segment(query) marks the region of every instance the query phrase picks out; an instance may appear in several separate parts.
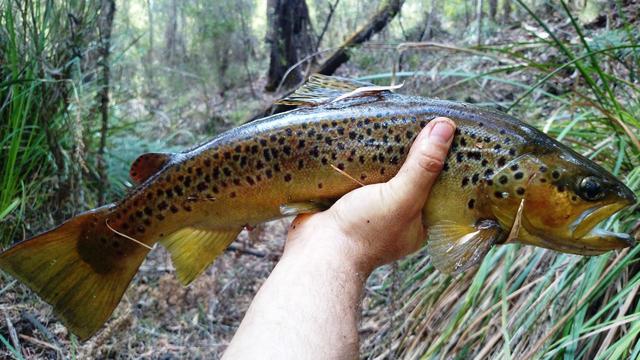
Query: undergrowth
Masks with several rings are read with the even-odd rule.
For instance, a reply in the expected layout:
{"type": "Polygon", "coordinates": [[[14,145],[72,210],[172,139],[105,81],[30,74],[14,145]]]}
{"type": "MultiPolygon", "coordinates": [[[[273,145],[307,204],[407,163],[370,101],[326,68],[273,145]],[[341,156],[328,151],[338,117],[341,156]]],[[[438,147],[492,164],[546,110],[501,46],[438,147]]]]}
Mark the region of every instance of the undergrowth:
{"type": "MultiPolygon", "coordinates": [[[[589,258],[563,254],[542,249],[516,245],[507,245],[494,248],[476,271],[452,277],[441,275],[433,268],[425,251],[399,263],[399,269],[382,274],[384,286],[372,289],[380,300],[390,296],[401,306],[395,313],[380,312],[378,316],[382,326],[363,346],[370,358],[466,359],[470,358],[535,359],[575,358],[588,359],[636,359],[640,354],[640,303],[637,298],[640,287],[640,246],[589,258]],[[400,319],[395,322],[383,322],[382,317],[400,319]],[[402,279],[394,288],[394,278],[402,279]]],[[[640,193],[640,89],[638,85],[640,50],[638,29],[627,22],[624,12],[618,12],[619,27],[603,34],[586,34],[564,2],[559,2],[557,10],[568,19],[567,24],[550,23],[542,19],[523,2],[517,1],[531,17],[530,25],[537,30],[526,41],[454,50],[464,52],[477,51],[476,69],[468,67],[439,69],[437,75],[421,70],[373,75],[369,79],[400,77],[405,81],[421,83],[425,76],[439,76],[450,81],[441,88],[431,88],[431,93],[450,94],[461,88],[477,87],[482,90],[491,82],[504,88],[502,100],[492,104],[538,127],[602,165],[624,181],[635,193],[640,193]],[[559,33],[572,35],[560,38],[559,33]]],[[[636,205],[611,217],[601,227],[629,233],[638,224],[640,208],[636,205]]],[[[368,307],[384,306],[374,300],[368,307]]],[[[478,102],[490,101],[479,96],[478,102]]]]}

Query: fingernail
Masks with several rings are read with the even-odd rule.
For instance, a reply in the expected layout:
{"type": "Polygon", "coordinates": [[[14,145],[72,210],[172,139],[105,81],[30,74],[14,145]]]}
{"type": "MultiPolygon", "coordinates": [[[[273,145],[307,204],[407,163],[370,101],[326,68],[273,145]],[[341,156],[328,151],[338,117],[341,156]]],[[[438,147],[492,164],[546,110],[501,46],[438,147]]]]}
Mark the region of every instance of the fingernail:
{"type": "Polygon", "coordinates": [[[438,121],[434,126],[431,131],[428,137],[430,141],[434,141],[442,143],[447,143],[451,138],[453,136],[454,130],[453,126],[447,121],[438,121]]]}

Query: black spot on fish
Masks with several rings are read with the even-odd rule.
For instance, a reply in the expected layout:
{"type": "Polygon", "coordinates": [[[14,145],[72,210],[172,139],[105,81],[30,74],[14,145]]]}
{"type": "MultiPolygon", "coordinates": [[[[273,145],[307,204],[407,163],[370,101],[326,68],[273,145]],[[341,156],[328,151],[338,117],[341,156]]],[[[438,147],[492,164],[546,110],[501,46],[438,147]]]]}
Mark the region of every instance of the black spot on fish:
{"type": "Polygon", "coordinates": [[[504,185],[505,184],[508,182],[508,177],[505,175],[501,175],[499,179],[499,183],[504,185]]]}
{"type": "Polygon", "coordinates": [[[449,168],[449,164],[450,163],[446,162],[443,165],[443,171],[448,171],[450,167],[449,168]]]}
{"type": "Polygon", "coordinates": [[[465,176],[464,178],[463,176],[462,183],[462,187],[463,187],[467,186],[469,182],[469,178],[465,176]]]}
{"type": "Polygon", "coordinates": [[[500,157],[497,162],[498,167],[502,167],[506,165],[506,159],[504,157],[500,157]]]}
{"type": "Polygon", "coordinates": [[[165,201],[162,201],[159,205],[158,203],[158,208],[161,212],[162,211],[166,209],[167,209],[168,205],[165,201]]]}
{"type": "Polygon", "coordinates": [[[207,184],[203,182],[199,182],[197,186],[197,190],[201,192],[206,190],[207,188],[207,184]]]}
{"type": "Polygon", "coordinates": [[[487,136],[484,137],[484,142],[489,143],[491,142],[491,138],[487,136]]]}
{"type": "Polygon", "coordinates": [[[262,170],[260,169],[264,168],[265,164],[260,160],[259,159],[256,163],[256,169],[258,170],[262,170]]]}
{"type": "Polygon", "coordinates": [[[232,180],[233,184],[237,186],[240,186],[241,182],[240,179],[236,178],[232,180]]]}
{"type": "Polygon", "coordinates": [[[357,135],[357,133],[353,131],[350,131],[349,133],[349,137],[351,140],[355,140],[357,135]]]}
{"type": "Polygon", "coordinates": [[[240,167],[245,167],[247,163],[248,159],[249,158],[245,155],[243,155],[240,160],[240,167]]]}
{"type": "Polygon", "coordinates": [[[505,135],[506,134],[506,130],[504,129],[502,129],[498,132],[502,135],[505,135]]]}
{"type": "Polygon", "coordinates": [[[273,177],[273,173],[271,169],[267,169],[265,173],[267,177],[267,178],[271,178],[273,177]]]}
{"type": "Polygon", "coordinates": [[[552,177],[555,179],[559,179],[560,175],[559,171],[555,170],[552,173],[552,177]]]}
{"type": "Polygon", "coordinates": [[[293,179],[292,178],[291,174],[287,174],[289,173],[285,174],[284,179],[285,182],[289,182],[293,179]]]}
{"type": "Polygon", "coordinates": [[[494,150],[496,150],[496,151],[501,149],[502,146],[499,144],[495,144],[494,146],[494,150]]]}
{"type": "Polygon", "coordinates": [[[302,140],[302,139],[298,141],[298,148],[304,148],[305,146],[305,140],[302,140]]]}
{"type": "Polygon", "coordinates": [[[175,205],[171,205],[170,210],[173,213],[177,213],[179,210],[175,205]]]}
{"type": "Polygon", "coordinates": [[[251,176],[247,176],[246,179],[247,183],[250,185],[255,185],[255,181],[251,176]]]}
{"type": "Polygon", "coordinates": [[[279,164],[275,164],[274,163],[273,168],[275,172],[280,172],[281,170],[280,166],[279,164]]]}
{"type": "Polygon", "coordinates": [[[426,125],[427,124],[426,121],[420,121],[420,127],[424,128],[426,125]]]}
{"type": "Polygon", "coordinates": [[[300,159],[298,161],[298,170],[302,170],[304,167],[304,160],[300,159]]]}
{"type": "Polygon", "coordinates": [[[328,164],[328,160],[327,158],[323,156],[321,160],[321,162],[323,165],[327,165],[328,164]]]}
{"type": "Polygon", "coordinates": [[[179,186],[179,185],[175,185],[173,189],[178,196],[182,196],[183,195],[183,191],[182,187],[179,186]]]}
{"type": "Polygon", "coordinates": [[[172,198],[173,196],[173,190],[171,189],[165,189],[165,193],[168,198],[172,198]]]}
{"type": "Polygon", "coordinates": [[[525,193],[525,189],[521,187],[518,187],[516,191],[517,194],[519,195],[523,195],[525,193]]]}
{"type": "Polygon", "coordinates": [[[460,140],[460,145],[464,147],[465,146],[467,146],[467,142],[465,138],[463,137],[461,137],[460,140]]]}
{"type": "Polygon", "coordinates": [[[326,138],[325,136],[325,140],[326,144],[330,146],[331,144],[332,146],[333,139],[331,137],[327,136],[326,138]]]}
{"type": "Polygon", "coordinates": [[[477,184],[479,179],[479,175],[478,173],[474,173],[471,179],[472,183],[475,185],[477,184]]]}
{"type": "Polygon", "coordinates": [[[318,158],[320,154],[318,147],[319,146],[315,146],[311,151],[312,152],[310,152],[313,157],[318,158]]]}
{"type": "Polygon", "coordinates": [[[346,130],[342,127],[337,127],[336,130],[339,135],[344,135],[344,130],[346,130]]]}
{"type": "Polygon", "coordinates": [[[509,155],[514,156],[516,155],[516,149],[514,148],[510,148],[509,151],[509,155]]]}
{"type": "Polygon", "coordinates": [[[483,159],[481,163],[481,166],[486,167],[488,165],[488,161],[487,159],[483,159]]]}
{"type": "Polygon", "coordinates": [[[503,193],[500,191],[496,191],[495,193],[494,191],[494,196],[497,198],[502,199],[503,197],[503,193]]]}
{"type": "Polygon", "coordinates": [[[323,187],[323,182],[322,184],[321,182],[317,184],[317,187],[320,189],[324,188],[323,187]]]}
{"type": "Polygon", "coordinates": [[[278,144],[280,145],[284,145],[285,141],[285,138],[284,137],[280,137],[278,140],[278,144]]]}
{"type": "Polygon", "coordinates": [[[457,152],[456,155],[456,159],[458,163],[462,163],[464,158],[463,159],[463,154],[461,152],[457,152]]]}
{"type": "Polygon", "coordinates": [[[469,209],[473,209],[475,205],[475,199],[470,199],[468,202],[468,207],[469,209]]]}
{"type": "Polygon", "coordinates": [[[229,194],[230,198],[235,198],[237,196],[236,192],[232,192],[229,194]]]}
{"type": "Polygon", "coordinates": [[[543,173],[547,172],[548,168],[545,166],[543,165],[539,167],[539,171],[543,173]]]}
{"type": "Polygon", "coordinates": [[[316,134],[316,130],[313,128],[312,127],[309,131],[308,129],[307,136],[310,138],[314,137],[316,134]]]}
{"type": "Polygon", "coordinates": [[[406,138],[410,140],[411,139],[413,138],[414,134],[412,131],[407,131],[406,134],[406,138]]]}
{"type": "Polygon", "coordinates": [[[264,149],[263,150],[263,156],[265,160],[265,161],[269,162],[271,159],[271,154],[270,149],[266,148],[264,149]]]}
{"type": "Polygon", "coordinates": [[[489,178],[490,177],[494,174],[494,170],[490,168],[488,169],[484,172],[485,177],[489,178]]]}
{"type": "Polygon", "coordinates": [[[481,152],[473,150],[474,151],[469,151],[467,152],[467,156],[470,160],[474,160],[479,161],[482,159],[482,155],[481,152]]]}
{"type": "Polygon", "coordinates": [[[515,164],[511,165],[510,169],[513,171],[517,171],[519,169],[519,165],[518,164],[515,164]]]}
{"type": "Polygon", "coordinates": [[[203,162],[206,167],[212,166],[211,165],[211,160],[207,158],[208,159],[203,160],[205,161],[203,162]]]}
{"type": "Polygon", "coordinates": [[[227,159],[227,160],[231,158],[231,153],[229,151],[225,151],[227,152],[223,152],[225,153],[223,154],[225,159],[227,159]]]}
{"type": "Polygon", "coordinates": [[[559,185],[557,186],[558,192],[564,192],[565,190],[565,189],[564,185],[559,185]]]}
{"type": "Polygon", "coordinates": [[[217,194],[218,192],[219,194],[219,190],[218,187],[214,185],[212,188],[213,193],[217,194]]]}
{"type": "Polygon", "coordinates": [[[271,149],[271,154],[274,159],[277,159],[279,154],[279,151],[275,148],[271,148],[270,151],[271,149]]]}
{"type": "Polygon", "coordinates": [[[292,136],[292,132],[293,133],[291,128],[287,128],[286,127],[285,132],[287,136],[292,136]]]}
{"type": "Polygon", "coordinates": [[[394,139],[396,143],[400,143],[402,140],[400,135],[396,135],[395,134],[394,139]]]}
{"type": "Polygon", "coordinates": [[[522,179],[524,176],[525,175],[521,172],[517,172],[514,174],[514,178],[518,180],[522,179]]]}
{"type": "Polygon", "coordinates": [[[343,170],[345,169],[345,165],[343,163],[339,163],[337,166],[338,169],[343,170]]]}
{"type": "Polygon", "coordinates": [[[277,140],[277,136],[275,134],[271,134],[270,137],[269,136],[271,142],[276,142],[277,140]]]}
{"type": "Polygon", "coordinates": [[[383,166],[380,170],[380,174],[383,175],[385,174],[385,169],[383,166]]]}
{"type": "Polygon", "coordinates": [[[253,154],[257,154],[259,150],[259,146],[257,145],[252,145],[250,149],[252,155],[253,154]]]}
{"type": "Polygon", "coordinates": [[[224,175],[228,177],[229,176],[231,175],[231,171],[230,168],[226,167],[224,167],[223,170],[224,175]]]}
{"type": "Polygon", "coordinates": [[[365,162],[365,157],[362,155],[360,155],[359,158],[359,162],[362,164],[366,163],[365,162]]]}
{"type": "Polygon", "coordinates": [[[369,136],[373,135],[372,134],[372,130],[371,128],[367,128],[366,130],[366,134],[369,136]]]}

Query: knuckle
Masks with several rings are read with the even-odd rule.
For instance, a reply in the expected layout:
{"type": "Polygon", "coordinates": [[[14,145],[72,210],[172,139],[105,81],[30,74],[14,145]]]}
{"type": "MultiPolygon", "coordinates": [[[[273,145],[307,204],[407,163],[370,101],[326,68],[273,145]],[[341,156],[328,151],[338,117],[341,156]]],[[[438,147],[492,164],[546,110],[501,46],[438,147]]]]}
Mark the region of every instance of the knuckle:
{"type": "Polygon", "coordinates": [[[422,169],[428,172],[438,172],[442,170],[444,163],[442,159],[431,154],[426,153],[419,155],[417,161],[417,165],[422,169]]]}

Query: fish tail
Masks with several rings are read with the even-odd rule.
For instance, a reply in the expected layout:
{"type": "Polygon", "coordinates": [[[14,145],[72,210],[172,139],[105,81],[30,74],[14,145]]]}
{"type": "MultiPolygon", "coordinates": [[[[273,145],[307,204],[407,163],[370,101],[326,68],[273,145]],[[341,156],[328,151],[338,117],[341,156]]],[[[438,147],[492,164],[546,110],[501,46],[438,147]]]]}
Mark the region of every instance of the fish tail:
{"type": "Polygon", "coordinates": [[[114,310],[149,249],[142,243],[137,244],[124,237],[109,225],[108,217],[114,205],[107,205],[75,217],[56,228],[30,239],[17,244],[0,255],[0,269],[12,275],[27,285],[41,298],[52,305],[55,313],[67,326],[70,330],[83,340],[97,332],[114,310]]]}

